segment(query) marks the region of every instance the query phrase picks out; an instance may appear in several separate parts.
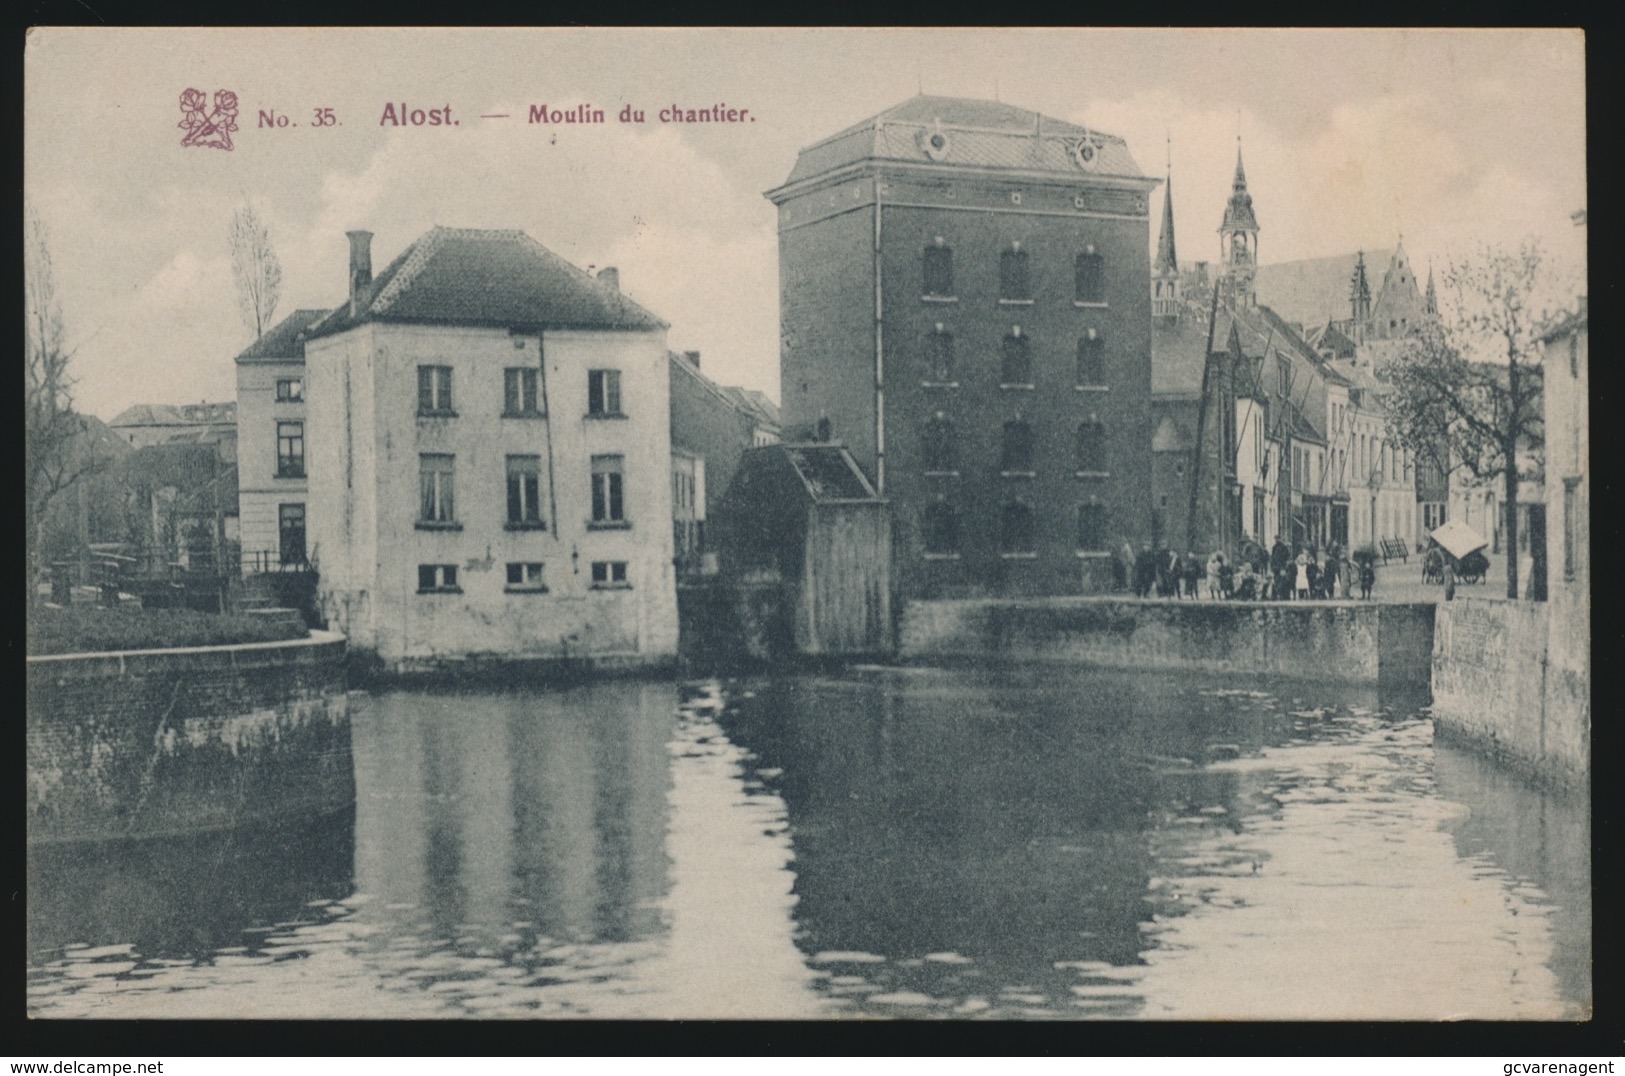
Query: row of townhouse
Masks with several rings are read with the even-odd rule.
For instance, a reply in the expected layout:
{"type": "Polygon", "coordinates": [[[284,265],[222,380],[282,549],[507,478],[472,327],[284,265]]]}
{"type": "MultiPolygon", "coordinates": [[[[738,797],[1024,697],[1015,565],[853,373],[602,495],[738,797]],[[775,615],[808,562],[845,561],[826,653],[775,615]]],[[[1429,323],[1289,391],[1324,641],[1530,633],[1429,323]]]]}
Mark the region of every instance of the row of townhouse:
{"type": "Polygon", "coordinates": [[[238,357],[245,571],[313,565],[319,573],[318,603],[331,625],[390,666],[402,670],[484,655],[645,663],[668,659],[677,648],[675,577],[683,541],[704,526],[707,457],[729,468],[752,442],[776,436],[770,413],[717,392],[752,419],[698,447],[673,438],[673,363],[698,364],[666,350],[666,323],[620,292],[614,269],[589,275],[520,232],[434,228],[374,276],[369,232],[351,232],[348,300],[335,308],[297,310],[238,357]]]}
{"type": "Polygon", "coordinates": [[[1441,474],[1422,472],[1411,452],[1388,435],[1384,385],[1374,375],[1374,368],[1438,312],[1431,277],[1424,297],[1402,244],[1377,256],[1387,261],[1379,288],[1371,289],[1363,253],[1258,266],[1258,225],[1239,152],[1236,173],[1220,230],[1221,256],[1217,278],[1209,280],[1206,261],[1182,271],[1176,258],[1170,195],[1165,195],[1162,230],[1153,273],[1154,535],[1162,543],[1236,550],[1243,542],[1355,548],[1389,542],[1418,545],[1447,515],[1441,474]]]}

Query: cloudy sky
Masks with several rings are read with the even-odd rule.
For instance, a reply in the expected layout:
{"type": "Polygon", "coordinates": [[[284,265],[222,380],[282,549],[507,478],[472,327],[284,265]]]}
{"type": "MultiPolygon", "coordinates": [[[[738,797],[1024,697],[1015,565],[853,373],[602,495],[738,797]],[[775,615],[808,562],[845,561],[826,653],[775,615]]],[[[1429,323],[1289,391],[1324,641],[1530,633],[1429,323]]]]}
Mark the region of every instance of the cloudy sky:
{"type": "Polygon", "coordinates": [[[937,30],[36,30],[26,52],[25,195],[46,225],[83,408],[108,419],[132,403],[232,399],[234,355],[251,341],[238,315],[226,241],[233,209],[251,201],[268,220],[285,275],[279,316],[302,306],[332,306],[345,289],[346,229],[370,229],[378,268],[432,225],[522,229],[580,266],[618,265],[624,290],[670,322],[672,347],[699,350],[712,377],[778,394],[776,212],[761,193],[783,182],[800,148],[917,93],[998,99],[1124,136],[1144,172],[1162,175],[1170,137],[1181,259],[1218,258],[1218,226],[1241,133],[1266,263],[1391,245],[1399,233],[1419,266],[1492,242],[1535,236],[1573,273],[1583,269],[1584,233],[1569,220],[1585,203],[1583,38],[1577,31],[937,30]],[[242,104],[233,152],[180,146],[178,95],[187,88],[235,90],[242,104]],[[569,107],[583,101],[614,117],[627,103],[646,110],[648,124],[549,128],[524,122],[530,104],[569,107]],[[662,106],[750,108],[755,123],[700,127],[660,125],[662,106]],[[378,123],[389,101],[426,109],[451,106],[457,127],[394,128],[378,123]],[[260,110],[284,113],[298,127],[258,129],[260,110]],[[337,126],[312,127],[317,107],[333,108],[337,126]]]}

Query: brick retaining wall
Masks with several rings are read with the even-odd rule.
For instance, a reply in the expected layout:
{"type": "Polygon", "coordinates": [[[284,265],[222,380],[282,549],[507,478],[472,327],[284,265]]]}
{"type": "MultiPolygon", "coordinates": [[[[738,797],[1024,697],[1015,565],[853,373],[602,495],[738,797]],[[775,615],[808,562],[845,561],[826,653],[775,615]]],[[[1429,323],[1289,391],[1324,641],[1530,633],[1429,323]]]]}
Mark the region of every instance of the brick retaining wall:
{"type": "Polygon", "coordinates": [[[1176,669],[1365,682],[1409,682],[1426,686],[1432,648],[1432,606],[1427,604],[1179,602],[1124,599],[1051,598],[909,602],[902,616],[899,655],[906,660],[949,658],[1071,662],[1109,667],[1176,669]]]}
{"type": "Polygon", "coordinates": [[[314,631],[309,639],[244,645],[32,657],[28,659],[27,758],[28,840],[33,843],[148,837],[223,829],[254,822],[342,809],[354,803],[354,784],[345,689],[345,639],[340,635],[314,631]]]}
{"type": "Polygon", "coordinates": [[[1589,676],[1550,662],[1551,635],[1565,630],[1565,624],[1551,622],[1552,608],[1545,603],[1458,598],[1438,606],[1433,655],[1434,718],[1439,734],[1471,743],[1545,779],[1570,787],[1589,782],[1590,762],[1589,676]]]}

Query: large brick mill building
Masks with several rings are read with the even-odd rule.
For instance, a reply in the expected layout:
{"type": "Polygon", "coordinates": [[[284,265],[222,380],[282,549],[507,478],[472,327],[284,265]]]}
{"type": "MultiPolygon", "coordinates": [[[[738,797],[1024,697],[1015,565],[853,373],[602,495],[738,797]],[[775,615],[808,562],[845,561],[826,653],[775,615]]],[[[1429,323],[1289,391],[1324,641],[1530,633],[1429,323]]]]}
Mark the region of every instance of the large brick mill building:
{"type": "Polygon", "coordinates": [[[921,95],[802,150],[785,184],[767,193],[779,210],[783,414],[788,436],[843,441],[894,511],[897,592],[909,596],[1093,593],[1112,589],[1121,568],[1121,550],[1151,537],[1151,308],[1148,194],[1158,181],[1142,174],[1122,139],[1005,104],[921,95]]]}

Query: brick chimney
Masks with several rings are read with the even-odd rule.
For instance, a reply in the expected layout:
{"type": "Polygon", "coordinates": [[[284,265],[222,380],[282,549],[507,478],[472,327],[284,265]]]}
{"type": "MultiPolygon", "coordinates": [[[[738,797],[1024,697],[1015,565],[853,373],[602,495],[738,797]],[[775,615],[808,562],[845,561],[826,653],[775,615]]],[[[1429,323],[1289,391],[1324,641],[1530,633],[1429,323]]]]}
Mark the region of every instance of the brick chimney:
{"type": "Polygon", "coordinates": [[[619,292],[619,280],[618,269],[614,266],[601,268],[597,275],[597,279],[605,284],[613,290],[619,292]]]}
{"type": "Polygon", "coordinates": [[[698,370],[701,364],[701,353],[698,351],[691,350],[684,352],[684,358],[698,370]]]}
{"type": "Polygon", "coordinates": [[[370,243],[374,233],[363,230],[355,230],[346,232],[350,244],[349,261],[349,280],[350,314],[353,318],[358,312],[365,291],[372,281],[372,272],[370,252],[370,243]]]}

